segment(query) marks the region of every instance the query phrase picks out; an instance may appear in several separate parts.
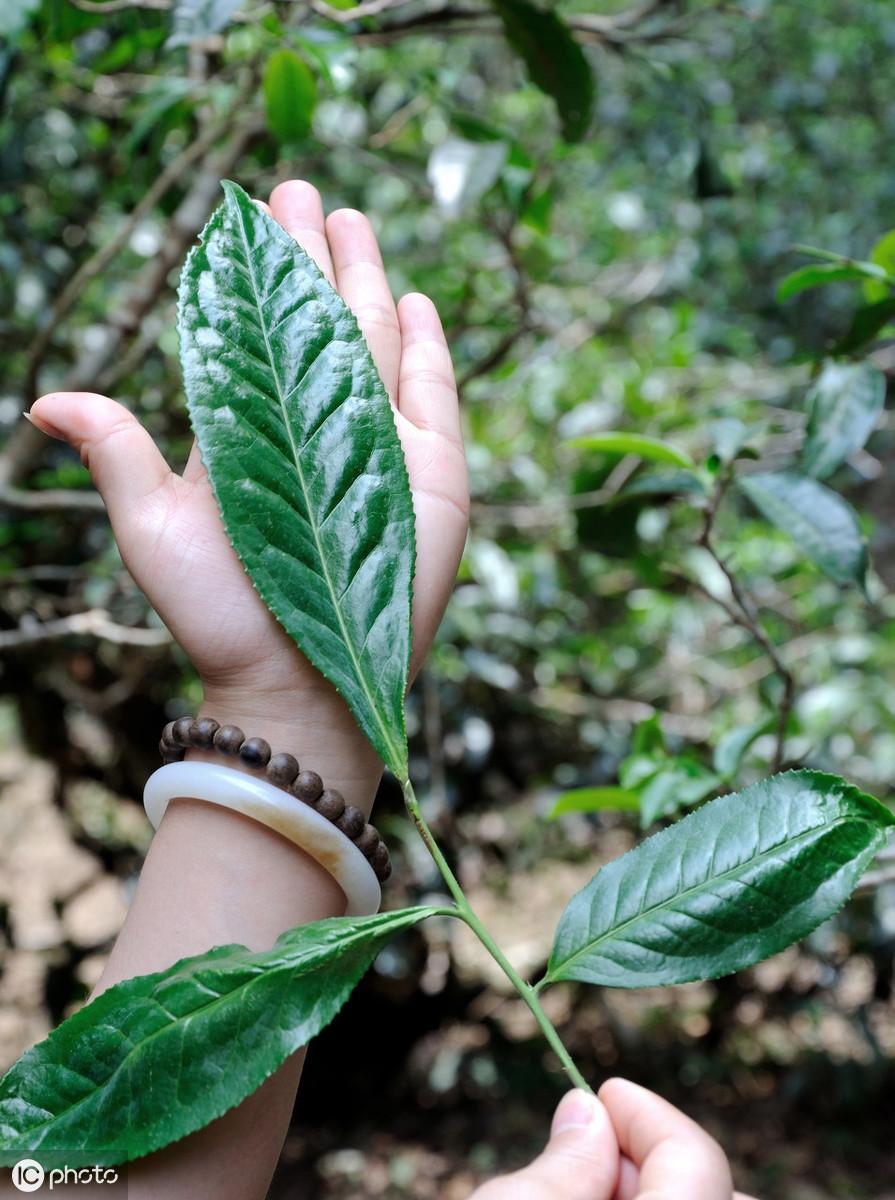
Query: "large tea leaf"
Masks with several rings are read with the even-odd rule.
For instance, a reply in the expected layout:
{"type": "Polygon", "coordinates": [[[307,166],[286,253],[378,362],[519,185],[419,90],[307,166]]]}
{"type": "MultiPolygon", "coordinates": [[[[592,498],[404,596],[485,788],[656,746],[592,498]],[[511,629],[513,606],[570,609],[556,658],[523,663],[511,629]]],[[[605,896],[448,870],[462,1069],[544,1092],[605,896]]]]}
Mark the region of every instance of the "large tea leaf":
{"type": "Polygon", "coordinates": [[[839,495],[814,479],[790,471],[780,472],[764,472],[741,476],[737,484],[763,516],[789,535],[805,553],[825,573],[837,582],[863,585],[867,568],[867,550],[854,511],[839,495]]]}
{"type": "Polygon", "coordinates": [[[248,1096],[292,1054],[331,1022],[380,949],[394,936],[437,910],[419,907],[362,918],[335,918],[300,927],[282,935],[272,950],[254,953],[241,946],[220,946],[200,956],[184,959],[165,971],[121,982],[84,1007],[21,1058],[0,1081],[0,1164],[9,1165],[28,1155],[46,1166],[112,1164],[142,1156],[205,1126],[248,1096]]]}
{"type": "Polygon", "coordinates": [[[829,475],[851,454],[862,448],[875,426],[884,407],[886,383],[884,374],[868,363],[846,364],[830,361],[825,364],[808,397],[809,416],[806,441],[802,451],[801,466],[806,473],[820,479],[829,475]]]}
{"type": "Polygon", "coordinates": [[[407,757],[403,707],[409,661],[411,586],[414,562],[414,519],[407,474],[389,400],[353,315],[300,247],[235,184],[224,183],[226,197],[186,262],[180,284],[179,325],[185,385],[191,418],[228,535],[261,597],[308,658],[342,693],[367,737],[394,774],[406,779],[407,757]]]}
{"type": "Polygon", "coordinates": [[[560,919],[545,981],[573,980],[619,987],[641,987],[713,978],[756,963],[807,934],[841,908],[895,820],[886,807],[833,775],[795,770],[713,801],[652,837],[603,868],[572,899],[560,919]]]}

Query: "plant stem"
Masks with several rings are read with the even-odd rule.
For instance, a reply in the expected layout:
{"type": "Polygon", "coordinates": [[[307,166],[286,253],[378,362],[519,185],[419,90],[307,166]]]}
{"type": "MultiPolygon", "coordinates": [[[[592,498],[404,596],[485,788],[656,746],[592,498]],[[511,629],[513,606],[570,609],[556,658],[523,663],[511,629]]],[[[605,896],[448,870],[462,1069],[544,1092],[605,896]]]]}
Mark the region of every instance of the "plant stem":
{"type": "Polygon", "coordinates": [[[554,1026],[543,1009],[537,997],[537,990],[523,979],[508,960],[472,908],[459,882],[448,864],[423,816],[410,780],[403,783],[403,789],[406,808],[456,904],[452,914],[460,918],[469,927],[492,957],[528,1007],[547,1041],[559,1059],[573,1085],[592,1093],[591,1087],[577,1068],[554,1026]]]}

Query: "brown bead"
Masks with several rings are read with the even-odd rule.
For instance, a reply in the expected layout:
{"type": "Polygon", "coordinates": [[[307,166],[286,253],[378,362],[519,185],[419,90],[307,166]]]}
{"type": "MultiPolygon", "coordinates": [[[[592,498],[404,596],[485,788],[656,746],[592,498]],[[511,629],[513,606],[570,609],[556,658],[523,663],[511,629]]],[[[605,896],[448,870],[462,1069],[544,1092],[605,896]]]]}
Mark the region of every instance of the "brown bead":
{"type": "Polygon", "coordinates": [[[277,753],[272,756],[267,765],[266,774],[267,778],[272,784],[287,789],[295,780],[300,770],[299,764],[296,758],[288,753],[277,753]]]}
{"type": "Polygon", "coordinates": [[[213,743],[215,748],[225,754],[230,755],[238,754],[246,736],[241,729],[233,725],[222,725],[214,735],[213,743]]]}
{"type": "Polygon", "coordinates": [[[349,839],[354,839],[363,831],[365,823],[364,813],[352,805],[347,805],[343,813],[334,823],[349,839]]]}
{"type": "Polygon", "coordinates": [[[323,790],[323,781],[317,773],[312,771],[302,771],[293,782],[290,789],[291,793],[299,799],[306,803],[313,804],[321,794],[323,790]]]}
{"type": "Polygon", "coordinates": [[[391,873],[391,867],[388,850],[384,842],[380,842],[370,859],[370,863],[379,882],[385,882],[391,873]]]}
{"type": "Polygon", "coordinates": [[[335,822],[340,818],[345,810],[345,801],[341,793],[335,789],[325,789],[314,803],[314,809],[328,820],[335,822]]]}
{"type": "Polygon", "coordinates": [[[271,747],[265,739],[258,737],[251,737],[244,742],[239,752],[242,762],[253,768],[265,768],[271,756],[271,747]]]}
{"type": "Polygon", "coordinates": [[[182,747],[187,748],[193,745],[192,741],[195,725],[195,720],[191,717],[183,717],[173,723],[172,732],[172,740],[178,745],[182,747]]]}
{"type": "Polygon", "coordinates": [[[361,832],[354,840],[355,844],[360,851],[369,859],[372,855],[380,842],[380,836],[378,832],[372,824],[366,823],[361,832]]]}
{"type": "Polygon", "coordinates": [[[197,718],[193,732],[192,745],[197,748],[210,749],[214,746],[214,738],[220,726],[216,720],[208,717],[197,718]]]}
{"type": "Polygon", "coordinates": [[[163,737],[160,741],[159,746],[159,752],[165,765],[183,760],[186,751],[181,747],[167,741],[163,737]]]}
{"type": "Polygon", "coordinates": [[[174,732],[175,721],[170,721],[165,725],[161,735],[161,741],[171,746],[176,746],[176,743],[174,739],[174,732]]]}

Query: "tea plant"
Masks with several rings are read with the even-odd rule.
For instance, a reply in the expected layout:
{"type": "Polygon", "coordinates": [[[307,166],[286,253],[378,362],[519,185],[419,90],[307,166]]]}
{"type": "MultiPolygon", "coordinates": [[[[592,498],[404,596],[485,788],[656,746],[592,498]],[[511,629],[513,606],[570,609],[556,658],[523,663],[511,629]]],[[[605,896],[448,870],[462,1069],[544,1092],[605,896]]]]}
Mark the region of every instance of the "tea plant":
{"type": "MultiPolygon", "coordinates": [[[[75,1014],[20,1060],[0,1082],[0,1162],[35,1155],[48,1164],[114,1164],[147,1154],[202,1127],[241,1101],[333,1018],[388,939],[429,917],[460,919],[474,932],[517,990],[574,1084],[589,1087],[540,1004],[540,992],[561,980],[633,988],[713,978],[755,963],[807,934],[841,907],[895,822],[887,807],[833,775],[793,770],[707,803],[597,872],[561,915],[545,975],[533,984],[521,978],[480,921],[426,824],[409,777],[403,702],[408,677],[414,542],[410,492],[389,402],[354,319],[301,248],[235,184],[225,184],[225,198],[187,261],[181,281],[179,323],[188,404],[199,445],[230,539],[262,597],[311,662],[338,687],[364,732],[403,788],[407,811],[440,872],[452,902],[365,917],[329,919],[285,932],[269,952],[228,945],[117,985],[75,1014]]],[[[818,564],[835,578],[862,582],[866,557],[834,495],[816,480],[831,463],[826,443],[807,453],[814,466],[793,485],[790,474],[753,474],[737,482],[763,512],[801,538],[818,564]],[[823,489],[822,513],[833,514],[849,535],[832,547],[817,545],[818,489],[823,489]]],[[[597,448],[672,464],[693,480],[707,512],[702,544],[712,547],[712,519],[727,490],[742,443],[704,468],[642,437],[615,435],[597,448]]],[[[651,816],[706,799],[736,756],[731,746],[712,779],[685,790],[696,774],[684,759],[651,816]]],[[[639,757],[670,763],[657,728],[641,731],[639,757]]],[[[731,574],[738,617],[764,636],[731,574]]],[[[632,797],[647,780],[640,767],[617,795],[632,797]]],[[[843,422],[842,445],[856,438],[851,420],[843,422]]],[[[786,707],[779,723],[779,761],[786,730],[786,707]]]]}

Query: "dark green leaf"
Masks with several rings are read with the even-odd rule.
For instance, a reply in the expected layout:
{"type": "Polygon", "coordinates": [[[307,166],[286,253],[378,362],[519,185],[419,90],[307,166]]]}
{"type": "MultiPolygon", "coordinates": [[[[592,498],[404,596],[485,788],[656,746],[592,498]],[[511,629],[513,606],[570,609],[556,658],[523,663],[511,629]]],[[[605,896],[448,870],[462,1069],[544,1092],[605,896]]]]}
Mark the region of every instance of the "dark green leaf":
{"type": "Polygon", "coordinates": [[[620,431],[608,431],[596,434],[581,436],[569,440],[568,444],[573,447],[617,456],[632,455],[648,460],[669,463],[687,469],[695,464],[685,452],[656,438],[620,431]]]}
{"type": "Polygon", "coordinates": [[[837,355],[851,354],[862,349],[874,339],[879,332],[895,319],[895,295],[874,303],[861,307],[855,313],[848,331],[840,341],[833,347],[833,353],[837,355]]]}
{"type": "Polygon", "coordinates": [[[613,503],[621,503],[628,499],[644,496],[660,496],[689,495],[705,496],[707,492],[705,485],[698,475],[690,471],[682,470],[650,473],[637,476],[623,487],[613,499],[613,503]]]}
{"type": "Polygon", "coordinates": [[[816,480],[791,472],[750,474],[739,478],[738,485],[763,516],[789,535],[818,567],[837,582],[863,584],[867,567],[867,550],[854,511],[841,497],[816,480]]]}
{"type": "Polygon", "coordinates": [[[885,375],[868,363],[846,364],[827,361],[807,398],[809,414],[806,439],[801,458],[802,470],[816,478],[824,478],[833,472],[849,455],[862,448],[877,422],[884,406],[886,387],[885,375]]]}
{"type": "Polygon", "coordinates": [[[604,868],[572,899],[560,919],[545,981],[573,980],[619,987],[656,986],[712,978],[749,966],[803,937],[840,909],[895,821],[885,806],[834,776],[807,770],[779,775],[712,802],[650,838],[604,868]]]}
{"type": "Polygon", "coordinates": [[[587,787],[570,790],[562,794],[557,800],[549,815],[550,820],[571,812],[621,811],[637,811],[639,807],[639,798],[637,793],[623,788],[610,787],[587,787]]]}
{"type": "Polygon", "coordinates": [[[647,828],[656,821],[674,815],[684,808],[697,804],[717,790],[720,780],[694,759],[684,757],[670,760],[643,782],[640,792],[640,815],[642,828],[647,828]]]}
{"type": "Polygon", "coordinates": [[[283,48],[275,51],[268,57],[264,70],[263,83],[267,124],[274,137],[281,143],[302,140],[310,131],[317,95],[316,81],[306,62],[292,50],[283,48]]]}
{"type": "Polygon", "coordinates": [[[532,83],[554,99],[560,117],[564,139],[569,142],[580,141],[585,135],[590,124],[594,95],[593,75],[585,55],[565,24],[556,13],[539,8],[528,0],[492,0],[493,6],[501,18],[508,42],[525,63],[532,83]]]}
{"type": "Polygon", "coordinates": [[[166,43],[167,48],[182,46],[221,31],[228,25],[234,15],[242,5],[243,0],[177,0],[172,19],[172,31],[166,43]]]}
{"type": "Polygon", "coordinates": [[[870,275],[876,279],[885,278],[885,272],[881,268],[873,269],[873,264],[865,263],[828,263],[808,265],[798,269],[784,278],[777,288],[777,300],[782,302],[805,290],[835,282],[844,281],[864,280],[870,275]]]}
{"type": "Polygon", "coordinates": [[[407,755],[403,708],[410,649],[410,603],[414,556],[414,518],[406,470],[390,403],[353,315],[297,243],[235,184],[225,183],[226,197],[185,264],[180,287],[179,326],[187,400],[199,447],[231,541],[264,601],[313,664],[336,685],[384,762],[401,779],[407,779],[407,755]]]}
{"type": "Polygon", "coordinates": [[[374,958],[391,938],[436,911],[420,907],[361,918],[335,918],[300,927],[281,935],[272,951],[254,952],[240,946],[224,946],[177,963],[168,970],[131,979],[113,987],[72,1016],[16,1063],[0,1082],[0,1163],[7,1165],[31,1155],[47,1166],[121,1163],[154,1151],[208,1124],[256,1090],[279,1066],[332,1020],[374,958]]]}

